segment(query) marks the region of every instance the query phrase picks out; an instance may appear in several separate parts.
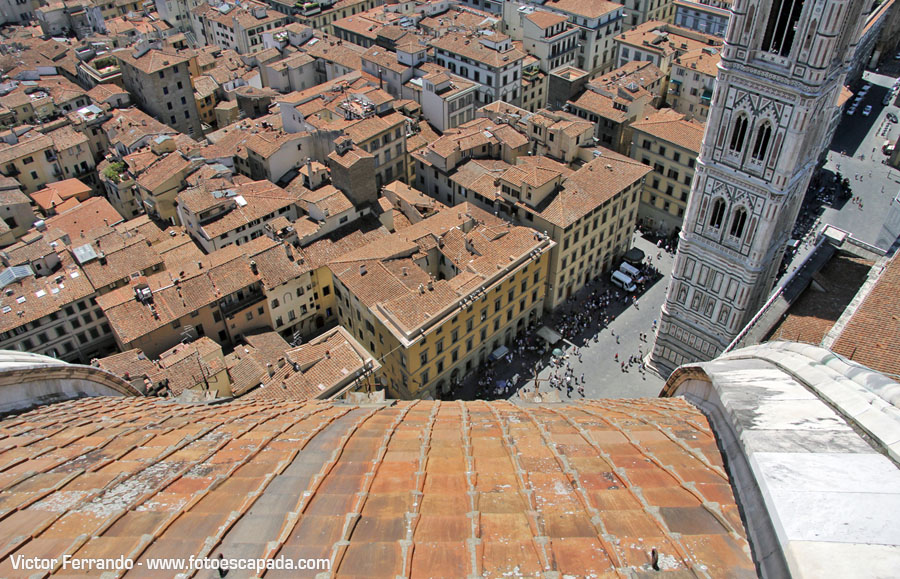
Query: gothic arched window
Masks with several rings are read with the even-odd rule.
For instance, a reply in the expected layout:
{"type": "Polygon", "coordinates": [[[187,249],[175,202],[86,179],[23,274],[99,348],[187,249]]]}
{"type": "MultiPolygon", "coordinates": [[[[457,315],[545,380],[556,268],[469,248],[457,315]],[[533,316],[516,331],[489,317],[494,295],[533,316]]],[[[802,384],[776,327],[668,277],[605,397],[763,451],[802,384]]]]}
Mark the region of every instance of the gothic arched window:
{"type": "Polygon", "coordinates": [[[762,42],[762,50],[783,56],[787,56],[791,49],[804,0],[773,0],[762,42]]]}
{"type": "Polygon", "coordinates": [[[714,202],[710,216],[709,225],[715,229],[719,229],[721,228],[725,212],[725,201],[721,198],[717,198],[714,202]]]}
{"type": "Polygon", "coordinates": [[[752,153],[753,160],[763,161],[766,155],[770,140],[772,131],[771,124],[766,121],[758,130],[752,153]]]}
{"type": "Polygon", "coordinates": [[[743,233],[747,218],[747,212],[742,206],[735,211],[731,222],[730,235],[737,238],[741,237],[743,233]]]}
{"type": "Polygon", "coordinates": [[[730,149],[733,151],[738,152],[742,150],[745,139],[748,126],[748,120],[746,116],[740,115],[734,124],[730,144],[730,149]]]}

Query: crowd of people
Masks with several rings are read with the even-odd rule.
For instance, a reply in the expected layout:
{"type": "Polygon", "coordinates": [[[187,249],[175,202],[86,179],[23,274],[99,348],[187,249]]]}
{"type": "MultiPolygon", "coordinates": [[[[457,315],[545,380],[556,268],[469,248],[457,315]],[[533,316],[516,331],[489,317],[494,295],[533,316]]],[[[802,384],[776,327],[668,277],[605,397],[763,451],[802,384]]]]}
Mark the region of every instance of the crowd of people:
{"type": "MultiPolygon", "coordinates": [[[[639,307],[639,297],[649,285],[662,276],[656,266],[664,251],[671,254],[675,248],[666,244],[666,240],[660,240],[658,255],[646,258],[641,264],[634,264],[641,272],[636,284],[638,289],[632,294],[611,286],[605,275],[596,278],[589,284],[586,296],[584,291],[567,299],[564,306],[541,322],[530,326],[509,345],[510,351],[499,360],[489,360],[476,369],[469,378],[474,381],[474,391],[470,394],[479,399],[508,398],[527,382],[526,391],[536,387],[545,391],[548,387],[559,391],[561,397],[585,397],[586,374],[575,369],[583,362],[582,348],[591,343],[599,343],[602,332],[608,329],[618,345],[622,338],[609,326],[624,308],[631,306],[639,307]],[[538,328],[545,324],[553,328],[564,340],[558,344],[549,344],[537,335],[538,328]],[[549,368],[550,372],[546,378],[534,379],[549,368]]],[[[636,368],[640,373],[648,372],[643,363],[643,347],[637,352],[619,361],[622,373],[636,368]]],[[[640,343],[650,343],[651,333],[639,333],[640,343]]]]}

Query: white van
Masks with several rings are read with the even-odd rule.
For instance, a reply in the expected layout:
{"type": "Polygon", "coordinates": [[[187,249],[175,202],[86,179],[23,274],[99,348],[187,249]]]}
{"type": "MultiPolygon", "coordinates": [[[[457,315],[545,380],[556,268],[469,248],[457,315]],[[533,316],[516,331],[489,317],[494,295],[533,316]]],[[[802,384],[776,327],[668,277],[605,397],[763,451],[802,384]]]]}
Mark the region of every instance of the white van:
{"type": "Polygon", "coordinates": [[[644,281],[643,276],[639,269],[624,261],[620,266],[619,271],[629,276],[633,280],[638,283],[644,281]]]}
{"type": "Polygon", "coordinates": [[[615,285],[623,289],[628,292],[633,292],[637,289],[632,279],[627,275],[621,271],[614,271],[611,275],[611,282],[615,285]]]}

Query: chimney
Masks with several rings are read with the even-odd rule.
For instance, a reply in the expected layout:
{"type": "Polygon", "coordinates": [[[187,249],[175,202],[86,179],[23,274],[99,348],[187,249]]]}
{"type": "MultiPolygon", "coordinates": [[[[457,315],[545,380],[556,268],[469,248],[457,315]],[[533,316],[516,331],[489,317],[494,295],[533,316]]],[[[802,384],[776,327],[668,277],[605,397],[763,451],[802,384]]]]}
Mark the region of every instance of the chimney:
{"type": "Polygon", "coordinates": [[[275,371],[273,366],[271,363],[267,363],[266,365],[269,378],[273,376],[275,371]]]}
{"type": "Polygon", "coordinates": [[[326,349],[325,354],[326,359],[330,359],[330,351],[326,349]]]}
{"type": "Polygon", "coordinates": [[[294,261],[294,257],[292,249],[290,243],[285,243],[285,250],[287,258],[291,261],[294,261]]]}
{"type": "Polygon", "coordinates": [[[258,266],[254,260],[250,260],[250,266],[251,270],[254,275],[258,275],[259,274],[258,270],[258,266]]]}
{"type": "Polygon", "coordinates": [[[367,272],[367,269],[365,264],[360,264],[359,269],[359,275],[361,276],[365,276],[367,272]]]}
{"type": "Polygon", "coordinates": [[[434,285],[432,280],[429,280],[427,286],[428,290],[431,291],[434,289],[434,285]]]}
{"type": "Polygon", "coordinates": [[[420,283],[418,287],[418,290],[420,294],[424,294],[425,290],[424,285],[420,283]]]}

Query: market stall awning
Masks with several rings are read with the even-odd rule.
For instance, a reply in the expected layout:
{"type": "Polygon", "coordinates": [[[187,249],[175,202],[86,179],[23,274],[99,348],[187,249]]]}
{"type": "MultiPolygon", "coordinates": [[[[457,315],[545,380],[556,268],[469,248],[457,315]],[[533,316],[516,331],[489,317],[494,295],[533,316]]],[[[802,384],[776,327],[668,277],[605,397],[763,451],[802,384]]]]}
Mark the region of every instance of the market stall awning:
{"type": "Polygon", "coordinates": [[[548,326],[542,326],[537,332],[537,336],[541,338],[551,345],[556,343],[562,340],[562,336],[548,326]]]}

